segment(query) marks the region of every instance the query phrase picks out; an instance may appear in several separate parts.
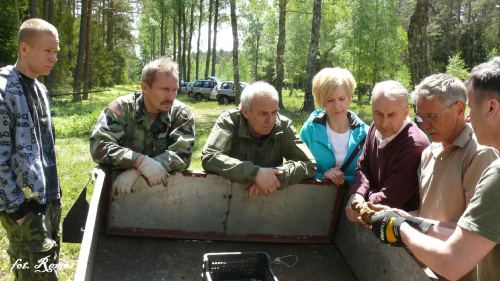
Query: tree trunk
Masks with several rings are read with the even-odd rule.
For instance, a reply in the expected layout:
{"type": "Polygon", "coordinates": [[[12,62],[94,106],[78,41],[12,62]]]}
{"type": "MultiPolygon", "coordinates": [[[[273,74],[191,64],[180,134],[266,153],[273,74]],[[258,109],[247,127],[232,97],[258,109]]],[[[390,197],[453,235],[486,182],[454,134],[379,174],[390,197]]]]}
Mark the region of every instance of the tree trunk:
{"type": "Polygon", "coordinates": [[[429,0],[418,0],[416,4],[415,10],[410,20],[408,35],[408,45],[410,68],[413,87],[419,84],[421,80],[431,74],[429,70],[427,49],[428,43],[428,39],[427,32],[429,0]]]}
{"type": "Polygon", "coordinates": [[[81,94],[80,96],[81,89],[83,69],[84,58],[85,54],[85,45],[86,31],[87,25],[86,25],[88,13],[87,12],[88,4],[88,0],[82,0],[81,7],[80,33],[79,38],[79,44],[76,65],[74,75],[73,92],[74,92],[73,96],[72,101],[75,102],[81,101],[81,94]]]}
{"type": "Polygon", "coordinates": [[[284,64],[283,59],[284,61],[285,41],[286,37],[285,35],[286,13],[286,0],[279,0],[279,28],[277,48],[276,71],[276,89],[278,93],[279,97],[279,108],[282,109],[284,108],[282,97],[282,90],[284,75],[284,64]]]}
{"type": "Polygon", "coordinates": [[[209,5],[208,22],[209,20],[208,29],[208,37],[207,46],[208,46],[207,50],[206,65],[205,74],[205,78],[208,78],[209,74],[210,63],[211,53],[211,34],[212,20],[213,0],[210,0],[209,5]]]}
{"type": "Polygon", "coordinates": [[[456,29],[457,33],[457,53],[461,52],[460,51],[460,31],[461,13],[461,2],[462,1],[458,0],[457,11],[457,25],[456,29]]]}
{"type": "Polygon", "coordinates": [[[150,25],[151,29],[151,47],[150,45],[151,51],[150,60],[154,60],[156,56],[155,49],[156,30],[154,25],[150,25]]]}
{"type": "MultiPolygon", "coordinates": [[[[69,32],[68,37],[68,41],[67,46],[72,46],[73,44],[74,37],[73,32],[69,32]]],[[[74,21],[74,17],[73,16],[69,16],[68,18],[67,16],[67,20],[66,24],[69,26],[73,26],[74,21]]],[[[68,61],[72,62],[73,60],[73,54],[71,48],[68,48],[68,61]]],[[[71,11],[73,6],[73,2],[72,0],[68,0],[68,6],[71,11]]],[[[70,67],[70,71],[74,72],[74,68],[70,67]]]]}
{"type": "MultiPolygon", "coordinates": [[[[106,17],[106,13],[110,12],[109,9],[109,3],[107,4],[110,0],[102,0],[101,6],[102,5],[101,9],[102,21],[102,40],[103,42],[107,42],[106,38],[107,34],[106,30],[108,23],[108,17],[106,17]]],[[[107,44],[106,46],[108,46],[107,44]]]]}
{"type": "Polygon", "coordinates": [[[177,22],[174,18],[173,27],[173,60],[176,61],[177,61],[176,48],[177,50],[177,22]]]}
{"type": "Polygon", "coordinates": [[[375,39],[374,44],[374,54],[373,52],[374,58],[374,62],[372,70],[373,77],[372,75],[372,81],[371,88],[373,89],[377,81],[378,63],[377,65],[378,51],[378,39],[375,39]]]}
{"type": "Polygon", "coordinates": [[[86,52],[85,59],[84,80],[83,89],[84,93],[82,99],[84,100],[88,100],[88,91],[91,87],[90,74],[90,66],[91,62],[90,58],[91,52],[91,21],[93,0],[89,0],[88,3],[87,30],[86,28],[86,52]]]}
{"type": "Polygon", "coordinates": [[[258,59],[259,51],[259,46],[260,38],[260,34],[256,34],[257,38],[256,39],[256,49],[255,53],[256,59],[255,57],[254,72],[254,80],[257,81],[259,80],[258,75],[258,65],[259,57],[258,59]]]}
{"type": "Polygon", "coordinates": [[[448,23],[448,29],[447,48],[447,58],[449,58],[451,54],[451,32],[452,26],[453,8],[453,0],[450,0],[449,14],[448,23]]]}
{"type": "Polygon", "coordinates": [[[311,112],[315,110],[314,99],[312,92],[312,80],[316,72],[316,59],[318,50],[320,35],[321,11],[322,0],[314,0],[314,4],[312,22],[311,39],[308,56],[307,65],[306,75],[305,94],[304,99],[303,110],[307,112],[311,112]]]}
{"type": "Polygon", "coordinates": [[[214,35],[213,46],[212,65],[211,74],[212,76],[216,76],[216,71],[215,67],[216,63],[216,56],[217,52],[216,48],[217,34],[218,21],[219,7],[219,0],[215,0],[215,7],[214,16],[215,16],[214,23],[214,35]]]}
{"type": "Polygon", "coordinates": [[[29,10],[30,18],[36,18],[40,17],[38,15],[37,0],[29,0],[29,10]]]}
{"type": "Polygon", "coordinates": [[[233,73],[235,97],[236,104],[239,104],[240,102],[241,93],[239,85],[240,83],[238,57],[238,32],[237,28],[236,9],[236,5],[235,0],[230,0],[230,14],[232,30],[233,40],[233,73]]]}
{"type": "Polygon", "coordinates": [[[472,63],[473,65],[472,58],[472,40],[471,42],[472,33],[471,22],[472,0],[469,0],[469,3],[467,4],[468,8],[468,15],[467,34],[468,32],[467,43],[468,50],[467,59],[467,64],[469,68],[472,68],[472,63]]]}
{"type": "MultiPolygon", "coordinates": [[[[107,17],[107,21],[106,26],[107,24],[106,40],[107,48],[109,53],[110,53],[114,50],[113,41],[113,14],[114,16],[113,10],[114,4],[114,0],[109,0],[109,10],[107,17]]],[[[104,26],[104,21],[103,24],[104,26]]]]}
{"type": "MultiPolygon", "coordinates": [[[[47,21],[52,24],[55,25],[55,5],[54,0],[48,0],[47,3],[47,21]]],[[[55,70],[56,72],[58,68],[56,68],[50,72],[49,75],[45,76],[44,82],[47,87],[49,93],[51,93],[54,87],[54,83],[53,74],[55,70]]]]}
{"type": "Polygon", "coordinates": [[[192,41],[192,37],[194,30],[194,12],[195,6],[194,1],[192,5],[191,4],[190,19],[189,38],[188,44],[187,55],[187,81],[191,81],[191,57],[192,41]]]}
{"type": "Polygon", "coordinates": [[[12,2],[14,10],[14,20],[17,24],[19,21],[19,9],[18,0],[12,0],[12,2]]]}
{"type": "Polygon", "coordinates": [[[182,13],[181,8],[182,10],[182,5],[181,1],[179,1],[178,10],[178,28],[177,32],[178,36],[178,55],[177,55],[179,70],[178,68],[179,78],[179,88],[182,80],[183,82],[182,56],[182,45],[181,41],[182,33],[182,13]]]}
{"type": "Polygon", "coordinates": [[[162,57],[165,56],[165,43],[164,38],[165,20],[165,14],[164,1],[160,1],[160,18],[161,16],[160,23],[160,39],[161,43],[160,48],[160,53],[162,57]]]}
{"type": "Polygon", "coordinates": [[[183,34],[182,57],[182,66],[183,74],[182,76],[184,81],[189,81],[187,80],[186,79],[187,75],[186,74],[186,56],[187,38],[188,38],[187,33],[186,15],[186,11],[187,7],[185,6],[182,7],[183,29],[183,34]]]}
{"type": "Polygon", "coordinates": [[[49,4],[48,0],[42,0],[42,15],[44,20],[48,22],[48,14],[49,4]]]}
{"type": "Polygon", "coordinates": [[[196,64],[196,80],[200,79],[199,78],[199,61],[200,47],[201,29],[202,22],[203,16],[203,0],[200,0],[199,11],[200,12],[199,19],[198,30],[197,45],[196,64]]]}

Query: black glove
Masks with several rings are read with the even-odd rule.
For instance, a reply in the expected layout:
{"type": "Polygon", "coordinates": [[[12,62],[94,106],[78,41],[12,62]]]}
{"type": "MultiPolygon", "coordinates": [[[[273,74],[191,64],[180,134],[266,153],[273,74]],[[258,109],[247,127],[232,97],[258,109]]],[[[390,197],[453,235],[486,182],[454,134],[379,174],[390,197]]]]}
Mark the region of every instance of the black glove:
{"type": "Polygon", "coordinates": [[[426,233],[428,229],[432,226],[432,223],[425,221],[421,218],[409,216],[400,216],[393,212],[384,212],[382,211],[372,216],[372,225],[371,227],[372,231],[379,240],[386,244],[390,243],[391,245],[399,247],[403,245],[401,236],[400,227],[403,222],[407,222],[411,226],[420,230],[421,232],[426,233]]]}
{"type": "Polygon", "coordinates": [[[395,221],[393,226],[394,228],[395,235],[398,240],[401,240],[400,233],[399,229],[402,223],[405,222],[409,223],[409,225],[419,230],[423,233],[425,234],[428,230],[433,224],[433,223],[426,221],[423,219],[419,217],[408,216],[404,216],[399,218],[395,221]]]}
{"type": "MultiPolygon", "coordinates": [[[[371,219],[372,220],[371,229],[375,236],[381,241],[386,244],[390,244],[394,246],[400,247],[403,245],[401,241],[401,237],[396,237],[394,229],[394,224],[397,219],[402,217],[395,213],[390,211],[382,211],[373,215],[371,219]]],[[[399,235],[399,225],[397,231],[399,235]]]]}

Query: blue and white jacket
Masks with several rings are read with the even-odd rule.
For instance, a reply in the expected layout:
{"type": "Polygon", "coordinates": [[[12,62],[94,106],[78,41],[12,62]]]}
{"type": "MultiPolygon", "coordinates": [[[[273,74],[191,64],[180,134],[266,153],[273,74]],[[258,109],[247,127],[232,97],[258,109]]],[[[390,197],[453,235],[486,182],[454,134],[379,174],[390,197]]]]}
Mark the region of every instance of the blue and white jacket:
{"type": "MultiPolygon", "coordinates": [[[[42,161],[41,137],[35,125],[34,119],[29,108],[29,103],[27,97],[30,93],[26,88],[20,73],[12,66],[0,67],[0,211],[17,212],[23,202],[47,204],[47,195],[46,178],[42,161]]],[[[40,90],[41,101],[49,109],[49,103],[45,86],[41,83],[35,80],[35,85],[40,90]]],[[[53,124],[49,113],[49,123],[53,124]]]]}
{"type": "MultiPolygon", "coordinates": [[[[336,161],[331,142],[328,137],[326,128],[327,114],[325,110],[315,110],[309,117],[302,127],[300,134],[301,139],[305,142],[316,159],[317,165],[317,173],[314,178],[322,179],[324,172],[334,167],[336,161]]],[[[351,134],[350,134],[347,154],[344,163],[348,158],[356,147],[365,137],[368,131],[369,127],[355,114],[352,111],[348,110],[347,115],[350,121],[351,134]]],[[[352,181],[357,167],[357,162],[362,150],[362,148],[343,173],[347,181],[352,181]]]]}

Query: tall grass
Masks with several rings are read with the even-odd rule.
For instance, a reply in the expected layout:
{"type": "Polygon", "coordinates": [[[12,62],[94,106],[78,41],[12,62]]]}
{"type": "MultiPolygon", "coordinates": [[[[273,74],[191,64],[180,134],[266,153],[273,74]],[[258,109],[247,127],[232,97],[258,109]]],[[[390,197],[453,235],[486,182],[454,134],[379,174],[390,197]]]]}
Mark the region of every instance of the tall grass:
{"type": "MultiPolygon", "coordinates": [[[[58,170],[63,191],[63,217],[65,216],[72,204],[89,180],[91,171],[96,164],[92,162],[89,150],[89,139],[99,115],[106,105],[117,97],[139,90],[139,86],[117,86],[110,91],[91,94],[88,100],[76,103],[71,102],[71,97],[54,99],[52,103],[53,118],[56,131],[56,149],[58,165],[58,170]]],[[[194,115],[196,127],[196,138],[190,170],[202,170],[201,163],[201,152],[214,123],[221,112],[237,105],[220,106],[216,101],[197,101],[184,95],[178,95],[178,99],[187,104],[191,109],[194,115]]],[[[304,97],[303,93],[295,91],[293,95],[289,96],[288,91],[283,91],[283,98],[285,109],[280,110],[280,113],[290,118],[299,132],[303,124],[307,119],[310,113],[300,112],[304,97]]],[[[81,244],[62,243],[61,252],[61,263],[69,267],[60,271],[60,280],[73,280],[81,244]]],[[[3,228],[0,228],[0,280],[12,280],[10,273],[10,263],[6,251],[8,244],[3,228]]],[[[356,96],[350,108],[363,119],[367,124],[371,123],[371,111],[368,100],[356,101],[356,96]]],[[[90,201],[94,185],[89,184],[87,192],[87,200],[90,201]]]]}

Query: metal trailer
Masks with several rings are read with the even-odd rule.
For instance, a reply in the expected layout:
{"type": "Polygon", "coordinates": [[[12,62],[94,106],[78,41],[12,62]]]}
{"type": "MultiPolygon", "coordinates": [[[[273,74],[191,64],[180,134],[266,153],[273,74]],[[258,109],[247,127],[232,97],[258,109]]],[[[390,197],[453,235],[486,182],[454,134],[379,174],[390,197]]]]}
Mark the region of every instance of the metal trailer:
{"type": "Polygon", "coordinates": [[[201,280],[203,257],[205,253],[230,252],[268,252],[272,269],[279,280],[431,280],[436,276],[428,269],[420,266],[405,249],[383,244],[374,237],[370,230],[361,225],[349,222],[345,215],[344,209],[346,198],[343,189],[324,181],[308,180],[279,191],[269,197],[259,196],[248,201],[245,186],[214,175],[194,171],[177,173],[169,177],[168,187],[158,186],[150,187],[141,179],[135,183],[133,194],[114,194],[111,190],[112,178],[116,176],[110,168],[97,167],[94,171],[96,179],[90,207],[85,200],[85,189],[68,214],[63,223],[63,238],[69,242],[82,242],[74,280],[201,280]]]}

